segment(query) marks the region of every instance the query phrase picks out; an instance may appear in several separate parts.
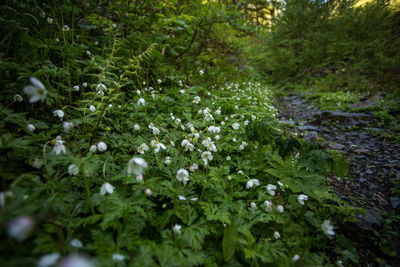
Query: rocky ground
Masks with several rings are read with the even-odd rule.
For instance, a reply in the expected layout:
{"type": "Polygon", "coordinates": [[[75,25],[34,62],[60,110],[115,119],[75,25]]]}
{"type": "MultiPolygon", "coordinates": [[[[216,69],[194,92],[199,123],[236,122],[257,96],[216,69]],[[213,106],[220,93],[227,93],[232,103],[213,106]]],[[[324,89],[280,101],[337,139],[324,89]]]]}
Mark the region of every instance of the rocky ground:
{"type": "MultiPolygon", "coordinates": [[[[396,225],[392,225],[390,220],[400,213],[400,198],[395,194],[394,189],[400,187],[400,146],[369,133],[385,130],[377,127],[372,113],[354,113],[338,111],[323,111],[309,103],[300,95],[290,95],[277,99],[280,122],[291,127],[293,132],[303,135],[306,140],[319,143],[324,148],[342,151],[349,162],[350,177],[343,179],[330,175],[326,178],[338,196],[353,206],[365,208],[366,215],[358,215],[359,222],[353,226],[351,238],[356,244],[360,259],[364,266],[400,266],[399,253],[400,236],[396,236],[400,227],[396,225]],[[389,248],[382,247],[378,243],[386,238],[398,240],[385,240],[391,244],[386,244],[389,248]],[[378,264],[375,258],[380,258],[387,264],[378,264]],[[389,234],[388,231],[395,231],[389,234]]],[[[362,102],[355,104],[362,107],[362,102]]],[[[366,105],[372,103],[364,100],[366,105]]]]}

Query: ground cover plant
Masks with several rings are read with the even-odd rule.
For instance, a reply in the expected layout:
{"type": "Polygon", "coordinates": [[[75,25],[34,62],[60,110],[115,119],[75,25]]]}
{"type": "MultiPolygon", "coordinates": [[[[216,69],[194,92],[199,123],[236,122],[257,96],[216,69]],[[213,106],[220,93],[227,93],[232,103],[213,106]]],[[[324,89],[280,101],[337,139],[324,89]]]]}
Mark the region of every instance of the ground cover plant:
{"type": "MultiPolygon", "coordinates": [[[[337,266],[360,265],[356,249],[345,230],[362,210],[350,206],[333,194],[325,180],[327,173],[342,177],[348,175],[347,166],[341,155],[333,151],[322,151],[318,146],[299,139],[282,128],[276,118],[277,112],[271,87],[259,78],[266,74],[256,71],[256,66],[244,61],[254,39],[248,36],[264,26],[250,21],[254,13],[235,1],[96,1],[73,1],[53,2],[33,1],[8,1],[1,6],[0,76],[3,84],[0,97],[0,232],[0,266],[254,266],[337,266]]],[[[346,95],[336,95],[347,105],[351,102],[346,95]]],[[[331,105],[333,101],[326,95],[327,105],[331,105]]]]}

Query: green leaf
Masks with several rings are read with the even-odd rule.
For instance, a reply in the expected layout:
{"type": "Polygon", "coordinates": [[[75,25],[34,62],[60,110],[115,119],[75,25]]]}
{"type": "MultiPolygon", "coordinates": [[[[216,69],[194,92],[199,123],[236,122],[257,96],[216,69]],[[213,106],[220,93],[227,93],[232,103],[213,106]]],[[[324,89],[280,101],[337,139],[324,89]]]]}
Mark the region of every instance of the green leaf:
{"type": "Polygon", "coordinates": [[[237,229],[234,223],[230,223],[232,224],[227,225],[224,232],[223,240],[222,244],[224,261],[227,262],[232,258],[235,252],[236,247],[238,239],[238,234],[237,229]]]}

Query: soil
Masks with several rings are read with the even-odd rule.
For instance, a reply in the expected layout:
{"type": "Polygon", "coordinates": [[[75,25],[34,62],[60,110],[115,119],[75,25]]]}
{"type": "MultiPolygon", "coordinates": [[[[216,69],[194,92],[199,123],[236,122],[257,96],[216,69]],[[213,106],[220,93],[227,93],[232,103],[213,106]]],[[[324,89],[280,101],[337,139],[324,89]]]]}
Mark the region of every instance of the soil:
{"type": "MultiPolygon", "coordinates": [[[[393,193],[394,185],[400,181],[400,145],[370,134],[371,130],[376,131],[386,130],[377,127],[375,119],[371,113],[353,113],[337,111],[321,111],[310,103],[302,95],[289,95],[277,99],[279,113],[278,117],[283,124],[287,124],[293,132],[303,136],[306,140],[320,144],[324,148],[342,151],[349,163],[350,177],[340,178],[331,174],[327,176],[327,180],[332,186],[334,192],[351,206],[365,208],[366,215],[357,215],[359,222],[349,227],[350,232],[348,237],[355,243],[362,266],[400,266],[400,257],[390,256],[382,252],[375,240],[378,232],[385,236],[384,221],[389,215],[400,214],[400,198],[393,193]],[[383,259],[386,264],[378,263],[377,258],[383,259]]],[[[400,240],[395,240],[397,255],[400,255],[400,240]]],[[[399,225],[394,227],[399,234],[399,225]]]]}

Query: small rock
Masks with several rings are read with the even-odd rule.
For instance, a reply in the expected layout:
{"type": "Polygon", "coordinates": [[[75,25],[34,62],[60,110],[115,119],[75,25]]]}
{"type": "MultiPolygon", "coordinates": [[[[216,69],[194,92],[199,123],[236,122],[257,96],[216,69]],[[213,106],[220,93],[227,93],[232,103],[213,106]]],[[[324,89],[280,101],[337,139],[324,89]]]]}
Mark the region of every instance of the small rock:
{"type": "Polygon", "coordinates": [[[395,209],[400,206],[400,198],[398,197],[390,197],[390,201],[393,209],[394,208],[395,209]]]}
{"type": "Polygon", "coordinates": [[[310,131],[305,134],[304,139],[310,142],[314,142],[316,141],[318,137],[318,133],[314,131],[310,131]]]}
{"type": "Polygon", "coordinates": [[[360,220],[356,223],[356,226],[363,230],[369,231],[373,231],[374,230],[374,226],[378,226],[377,227],[381,226],[381,221],[382,223],[383,218],[376,210],[372,209],[367,209],[365,215],[363,215],[359,214],[355,216],[360,220]]]}
{"type": "Polygon", "coordinates": [[[333,150],[343,150],[345,147],[346,146],[338,143],[331,143],[327,145],[329,146],[328,147],[333,150]]]}
{"type": "Polygon", "coordinates": [[[299,126],[298,129],[304,131],[314,131],[318,132],[321,130],[318,127],[309,125],[301,125],[303,126],[299,126]]]}

